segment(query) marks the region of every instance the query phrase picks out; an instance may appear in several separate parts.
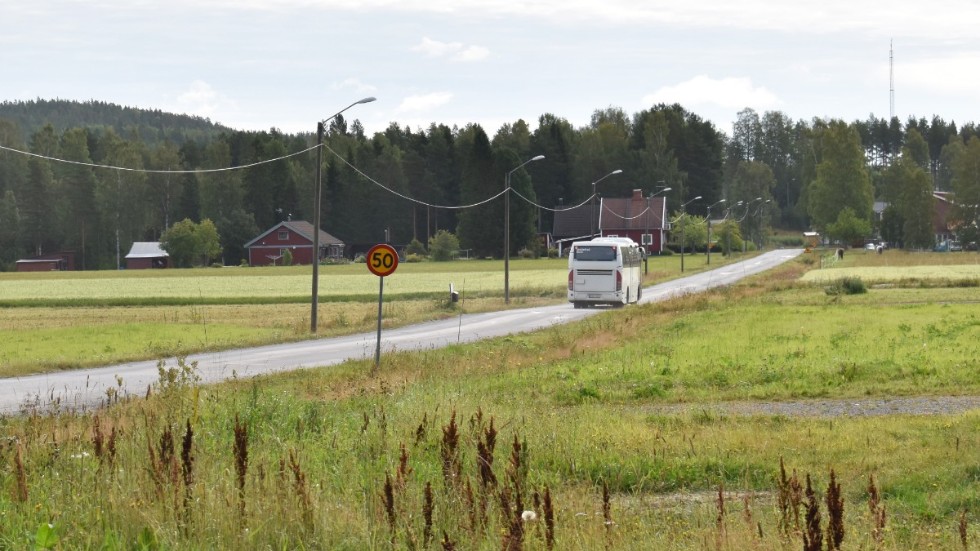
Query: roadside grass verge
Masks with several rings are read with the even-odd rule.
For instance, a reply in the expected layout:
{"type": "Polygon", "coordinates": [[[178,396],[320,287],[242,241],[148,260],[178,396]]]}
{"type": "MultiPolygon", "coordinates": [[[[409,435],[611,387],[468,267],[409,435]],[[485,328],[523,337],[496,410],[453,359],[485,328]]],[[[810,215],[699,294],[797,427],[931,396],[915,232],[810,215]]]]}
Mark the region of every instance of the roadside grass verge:
{"type": "Polygon", "coordinates": [[[660,303],[602,313],[576,324],[438,350],[384,354],[380,371],[363,361],[201,387],[193,382],[193,368],[164,370],[149,399],[121,403],[92,415],[36,413],[0,421],[8,440],[0,445],[0,509],[5,517],[0,547],[33,546],[49,523],[62,547],[301,548],[632,549],[638,543],[661,549],[799,549],[805,528],[806,499],[783,486],[781,460],[789,480],[811,478],[824,532],[831,514],[825,501],[832,468],[843,490],[844,549],[959,549],[975,545],[980,503],[980,411],[952,415],[825,418],[717,413],[709,405],[727,399],[786,400],[801,396],[848,397],[911,392],[918,394],[978,393],[980,380],[963,336],[976,336],[975,314],[956,303],[957,289],[928,289],[946,304],[906,305],[908,288],[896,302],[888,290],[870,289],[878,302],[866,303],[863,295],[829,299],[820,288],[793,283],[799,267],[789,266],[734,287],[660,303]],[[870,476],[888,514],[879,531],[869,509],[870,476]],[[706,404],[677,414],[657,410],[657,405],[706,404]],[[841,364],[858,366],[849,377],[841,364]],[[887,368],[890,382],[875,372],[887,368]]]}
{"type": "MultiPolygon", "coordinates": [[[[74,369],[165,357],[185,356],[194,353],[310,339],[309,304],[275,304],[120,307],[81,307],[69,308],[49,307],[11,308],[0,311],[0,329],[5,337],[0,340],[0,377],[20,376],[57,370],[74,369]]],[[[388,328],[459,315],[461,311],[473,313],[503,309],[499,298],[467,298],[461,303],[451,304],[445,296],[434,299],[397,299],[383,304],[383,325],[388,328]]],[[[366,332],[377,328],[377,294],[372,301],[326,301],[318,306],[318,338],[366,332]]],[[[522,296],[518,294],[512,298],[511,308],[531,307],[553,303],[560,299],[522,296]]]]}

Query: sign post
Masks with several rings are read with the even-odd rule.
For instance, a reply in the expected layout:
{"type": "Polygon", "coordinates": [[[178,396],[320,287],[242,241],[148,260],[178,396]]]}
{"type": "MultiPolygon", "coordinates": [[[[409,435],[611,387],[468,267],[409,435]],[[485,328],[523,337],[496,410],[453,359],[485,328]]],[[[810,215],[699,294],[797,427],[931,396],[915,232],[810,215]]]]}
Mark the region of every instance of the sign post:
{"type": "Polygon", "coordinates": [[[380,360],[381,332],[382,326],[382,311],[383,297],[384,277],[394,272],[398,265],[398,255],[394,248],[386,244],[379,244],[372,247],[368,252],[366,258],[368,268],[371,273],[379,277],[379,300],[378,307],[377,340],[375,358],[375,369],[379,368],[380,360]]]}

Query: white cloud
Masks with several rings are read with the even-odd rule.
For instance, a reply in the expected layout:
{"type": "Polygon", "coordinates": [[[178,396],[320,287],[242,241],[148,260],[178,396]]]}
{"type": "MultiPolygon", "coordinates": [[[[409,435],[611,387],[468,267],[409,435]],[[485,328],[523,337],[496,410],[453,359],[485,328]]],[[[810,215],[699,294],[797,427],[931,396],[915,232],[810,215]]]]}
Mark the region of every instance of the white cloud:
{"type": "Polygon", "coordinates": [[[782,103],[774,94],[764,87],[753,86],[750,77],[714,79],[704,75],[700,75],[689,80],[673,86],[665,86],[650,94],[643,97],[642,102],[646,105],[661,103],[678,103],[687,107],[713,105],[729,108],[751,107],[758,110],[775,108],[782,103]]]}
{"type": "Polygon", "coordinates": [[[430,57],[441,57],[462,49],[463,45],[458,42],[447,43],[434,40],[427,37],[423,37],[421,43],[413,47],[412,51],[420,52],[430,57]]]}
{"type": "Polygon", "coordinates": [[[177,102],[181,112],[187,113],[203,117],[215,119],[219,113],[225,113],[237,110],[237,105],[235,101],[217,91],[207,82],[198,80],[193,82],[187,90],[177,96],[177,102]]]}
{"type": "Polygon", "coordinates": [[[350,90],[358,94],[367,94],[377,92],[377,87],[363,82],[356,78],[348,78],[331,86],[333,90],[350,90]]]}
{"type": "Polygon", "coordinates": [[[431,39],[427,37],[423,37],[421,42],[417,45],[411,48],[412,51],[420,52],[429,57],[448,57],[452,60],[462,62],[470,62],[483,60],[489,56],[489,51],[486,47],[472,45],[467,46],[459,42],[443,42],[431,39]]]}
{"type": "Polygon", "coordinates": [[[490,52],[487,48],[479,46],[469,46],[454,56],[452,59],[456,61],[469,62],[482,60],[488,57],[490,52]]]}
{"type": "MultiPolygon", "coordinates": [[[[980,4],[972,0],[947,0],[940,9],[929,3],[918,0],[796,0],[789,2],[776,2],[772,0],[702,0],[698,2],[679,2],[672,0],[538,0],[531,2],[516,2],[510,0],[347,0],[172,0],[170,4],[183,5],[191,9],[214,8],[233,10],[279,11],[302,10],[340,10],[365,13],[424,13],[445,14],[454,17],[533,18],[559,24],[569,22],[592,24],[605,23],[646,25],[663,23],[673,27],[765,30],[789,33],[823,34],[842,32],[871,34],[883,37],[913,36],[944,41],[955,39],[971,40],[975,35],[975,22],[980,19],[980,4]]],[[[100,5],[117,5],[129,9],[134,2],[118,0],[101,0],[100,5]]],[[[160,9],[157,3],[148,0],[137,3],[148,10],[160,9]]]]}
{"type": "Polygon", "coordinates": [[[901,91],[904,86],[926,90],[935,93],[962,96],[974,97],[980,86],[980,75],[974,69],[980,65],[980,52],[965,52],[942,57],[931,57],[903,63],[896,63],[895,70],[896,90],[901,91]]]}
{"type": "Polygon", "coordinates": [[[396,110],[399,113],[427,111],[446,104],[453,98],[453,94],[449,92],[438,92],[422,95],[415,95],[405,98],[396,110]]]}

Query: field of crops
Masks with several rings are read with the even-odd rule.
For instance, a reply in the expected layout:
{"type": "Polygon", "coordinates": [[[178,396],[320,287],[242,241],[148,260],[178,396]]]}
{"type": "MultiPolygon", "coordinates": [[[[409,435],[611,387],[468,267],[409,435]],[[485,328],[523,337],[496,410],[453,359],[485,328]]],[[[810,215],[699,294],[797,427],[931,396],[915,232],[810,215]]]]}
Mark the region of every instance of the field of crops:
{"type": "MultiPolygon", "coordinates": [[[[133,301],[166,298],[205,302],[251,298],[286,299],[310,296],[311,272],[308,266],[304,268],[242,268],[120,272],[101,272],[73,277],[65,275],[26,278],[22,274],[0,277],[0,301],[10,303],[35,300],[58,301],[96,300],[122,298],[133,301]]],[[[394,295],[448,292],[449,285],[476,294],[503,290],[504,275],[501,263],[483,262],[455,262],[446,264],[433,263],[401,264],[395,274],[385,278],[385,292],[394,295]],[[433,267],[441,267],[445,271],[434,271],[433,267]]],[[[319,273],[319,294],[326,297],[378,294],[378,278],[369,273],[364,264],[344,266],[324,266],[319,273]]],[[[515,262],[511,275],[511,287],[516,290],[538,290],[561,289],[565,284],[565,261],[540,260],[531,262],[515,262]]]]}

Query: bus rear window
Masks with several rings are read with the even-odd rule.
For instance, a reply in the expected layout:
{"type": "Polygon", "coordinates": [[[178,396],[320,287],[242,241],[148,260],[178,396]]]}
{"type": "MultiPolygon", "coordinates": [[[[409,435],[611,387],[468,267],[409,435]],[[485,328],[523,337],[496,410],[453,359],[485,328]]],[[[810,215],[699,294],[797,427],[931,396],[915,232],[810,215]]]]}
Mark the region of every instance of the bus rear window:
{"type": "Polygon", "coordinates": [[[606,246],[581,246],[574,249],[575,259],[581,261],[615,261],[617,257],[616,247],[606,246]]]}

